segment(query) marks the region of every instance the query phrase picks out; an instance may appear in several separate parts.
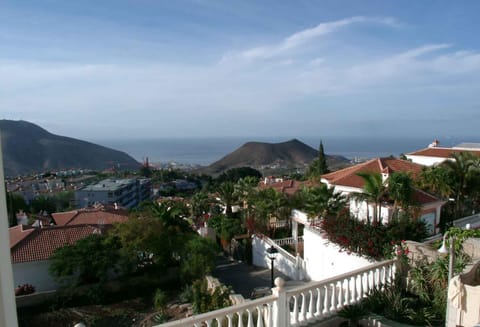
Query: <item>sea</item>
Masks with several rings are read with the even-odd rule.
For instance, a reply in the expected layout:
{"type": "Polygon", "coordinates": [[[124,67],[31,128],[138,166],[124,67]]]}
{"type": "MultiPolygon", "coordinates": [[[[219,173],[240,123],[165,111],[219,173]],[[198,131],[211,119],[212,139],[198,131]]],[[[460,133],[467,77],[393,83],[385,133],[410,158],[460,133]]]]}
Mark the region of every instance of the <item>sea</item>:
{"type": "MultiPolygon", "coordinates": [[[[340,155],[352,160],[363,160],[378,157],[397,156],[427,147],[435,138],[431,137],[314,137],[283,137],[209,137],[130,139],[100,140],[91,140],[92,142],[118,150],[126,152],[138,161],[143,162],[146,158],[153,163],[167,163],[174,162],[182,164],[199,165],[208,165],[222,158],[247,142],[253,141],[273,143],[284,142],[295,138],[314,148],[318,149],[321,140],[324,146],[325,153],[329,155],[340,155]]],[[[470,142],[475,140],[458,137],[446,137],[440,140],[440,146],[450,147],[463,142],[470,142]]]]}

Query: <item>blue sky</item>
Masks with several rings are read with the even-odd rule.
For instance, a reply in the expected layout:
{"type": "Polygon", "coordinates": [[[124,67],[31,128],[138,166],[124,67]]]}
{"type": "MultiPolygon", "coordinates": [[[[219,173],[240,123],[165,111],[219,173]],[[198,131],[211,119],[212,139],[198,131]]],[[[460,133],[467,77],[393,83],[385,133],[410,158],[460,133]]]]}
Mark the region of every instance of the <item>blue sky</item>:
{"type": "Polygon", "coordinates": [[[90,1],[12,1],[0,0],[0,118],[32,121],[57,134],[89,139],[213,136],[405,136],[426,136],[437,137],[475,135],[480,121],[480,74],[479,1],[278,1],[193,1],[120,0],[90,1]]]}

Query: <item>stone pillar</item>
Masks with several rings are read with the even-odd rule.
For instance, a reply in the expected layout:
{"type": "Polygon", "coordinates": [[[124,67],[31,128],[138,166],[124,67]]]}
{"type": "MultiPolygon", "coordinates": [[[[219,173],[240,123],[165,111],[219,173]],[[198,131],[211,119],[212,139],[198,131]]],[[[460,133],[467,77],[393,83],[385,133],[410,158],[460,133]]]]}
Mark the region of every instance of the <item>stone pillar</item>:
{"type": "Polygon", "coordinates": [[[289,308],[287,302],[285,290],[284,286],[286,282],[280,277],[275,278],[275,286],[277,287],[272,288],[272,294],[276,296],[277,300],[273,304],[272,312],[273,316],[273,327],[283,327],[287,326],[288,312],[289,308]]]}
{"type": "Polygon", "coordinates": [[[298,222],[296,220],[292,220],[292,237],[294,240],[295,248],[295,252],[298,253],[298,222]]]}

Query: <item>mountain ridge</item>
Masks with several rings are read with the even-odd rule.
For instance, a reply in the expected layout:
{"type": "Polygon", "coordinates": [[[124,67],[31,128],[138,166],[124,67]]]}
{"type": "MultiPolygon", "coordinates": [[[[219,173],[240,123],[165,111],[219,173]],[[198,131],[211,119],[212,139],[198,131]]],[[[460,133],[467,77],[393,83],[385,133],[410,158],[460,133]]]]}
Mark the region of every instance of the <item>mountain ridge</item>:
{"type": "Polygon", "coordinates": [[[93,143],[69,137],[52,134],[42,127],[27,121],[2,120],[0,122],[5,176],[23,175],[38,172],[77,168],[103,170],[111,167],[116,163],[120,169],[137,169],[140,164],[126,153],[93,143]]]}
{"type": "MultiPolygon", "coordinates": [[[[203,170],[207,173],[217,174],[232,168],[245,167],[260,168],[266,166],[276,166],[306,168],[318,155],[318,151],[295,138],[284,142],[273,143],[250,141],[245,143],[234,151],[224,156],[224,157],[208,166],[203,170]]],[[[326,155],[328,165],[347,164],[349,160],[343,157],[326,155]]]]}

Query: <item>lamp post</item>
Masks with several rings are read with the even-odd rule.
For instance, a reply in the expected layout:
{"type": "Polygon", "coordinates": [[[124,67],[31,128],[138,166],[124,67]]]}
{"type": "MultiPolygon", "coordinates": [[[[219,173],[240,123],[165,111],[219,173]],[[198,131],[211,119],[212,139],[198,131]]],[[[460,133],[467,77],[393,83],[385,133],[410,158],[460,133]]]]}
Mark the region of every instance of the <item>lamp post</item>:
{"type": "Polygon", "coordinates": [[[446,232],[443,238],[442,245],[438,251],[441,254],[446,255],[444,254],[449,254],[449,263],[448,274],[448,278],[447,283],[448,281],[449,283],[453,276],[454,264],[454,248],[455,238],[452,236],[450,236],[449,241],[449,246],[447,249],[446,243],[446,239],[448,234],[450,233],[446,232]]]}
{"type": "MultiPolygon", "coordinates": [[[[442,245],[438,251],[440,254],[444,255],[449,254],[449,266],[448,270],[447,291],[447,295],[450,284],[450,280],[451,280],[453,276],[454,266],[454,246],[455,238],[452,236],[450,236],[449,241],[449,246],[447,249],[446,243],[447,235],[450,233],[446,232],[443,237],[442,245]]],[[[447,297],[446,315],[445,322],[445,326],[448,326],[449,322],[449,308],[448,299],[447,297]]]]}
{"type": "Polygon", "coordinates": [[[266,251],[268,255],[268,257],[271,261],[271,288],[275,287],[274,286],[274,261],[278,252],[278,251],[272,244],[266,251]]]}

